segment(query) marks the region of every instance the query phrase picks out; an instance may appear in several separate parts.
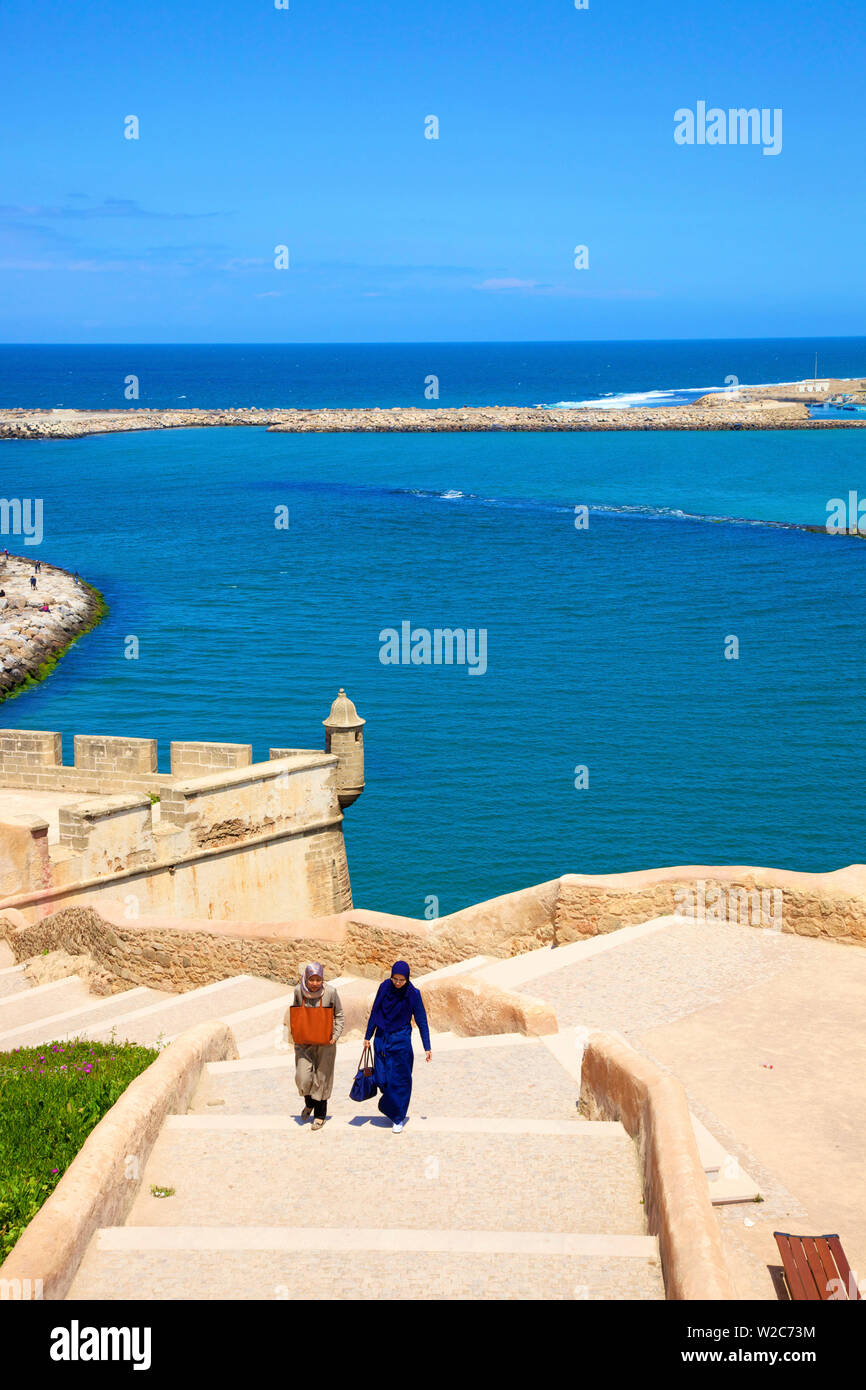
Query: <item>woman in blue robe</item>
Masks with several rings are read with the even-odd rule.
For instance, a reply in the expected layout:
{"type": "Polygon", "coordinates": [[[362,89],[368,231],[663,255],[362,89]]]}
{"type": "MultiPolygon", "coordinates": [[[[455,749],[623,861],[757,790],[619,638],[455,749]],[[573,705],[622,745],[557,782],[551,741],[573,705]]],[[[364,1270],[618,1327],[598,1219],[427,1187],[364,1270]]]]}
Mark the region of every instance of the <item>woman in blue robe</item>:
{"type": "Polygon", "coordinates": [[[413,1053],[411,1027],[413,1017],[418,1027],[428,1064],[432,1056],[427,1017],[420,991],[409,982],[410,966],[404,961],[396,961],[392,968],[391,976],[379,986],[368,1021],[365,1037],[368,1042],[375,1036],[374,1053],[374,1078],[381,1092],[378,1109],[392,1120],[393,1132],[401,1132],[407,1120],[412,1087],[413,1053]]]}

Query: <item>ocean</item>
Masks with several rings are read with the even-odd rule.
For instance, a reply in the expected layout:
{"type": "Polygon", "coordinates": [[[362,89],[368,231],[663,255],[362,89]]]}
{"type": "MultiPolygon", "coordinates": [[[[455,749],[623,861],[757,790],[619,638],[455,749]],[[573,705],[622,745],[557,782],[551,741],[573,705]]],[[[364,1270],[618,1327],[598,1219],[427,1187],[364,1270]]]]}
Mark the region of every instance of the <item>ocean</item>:
{"type": "MultiPolygon", "coordinates": [[[[424,917],[570,872],[608,872],[679,863],[748,863],[824,871],[862,859],[866,819],[855,761],[864,730],[866,551],[861,540],[782,528],[772,523],[825,524],[828,500],[863,488],[863,439],[859,431],[588,434],[294,435],[231,427],[0,444],[3,496],[43,499],[42,559],[79,571],[107,595],[110,617],[75,646],[44,685],[5,704],[4,726],[62,730],[69,759],[74,732],[157,736],[165,769],[170,739],[243,740],[262,758],[270,746],[323,746],[322,720],[342,684],[366,720],[367,789],[345,818],[355,905],[424,917]],[[486,666],[384,664],[382,633],[408,622],[412,630],[461,629],[486,636],[486,666]],[[586,529],[574,525],[581,506],[589,509],[586,529]]],[[[534,403],[699,394],[733,374],[748,384],[810,376],[816,350],[821,374],[850,377],[866,372],[866,339],[805,342],[401,345],[360,347],[0,347],[0,405],[123,406],[123,377],[140,376],[140,406],[422,404],[425,377],[439,377],[439,404],[534,403]]],[[[6,536],[10,551],[28,553],[20,537],[6,536]]]]}

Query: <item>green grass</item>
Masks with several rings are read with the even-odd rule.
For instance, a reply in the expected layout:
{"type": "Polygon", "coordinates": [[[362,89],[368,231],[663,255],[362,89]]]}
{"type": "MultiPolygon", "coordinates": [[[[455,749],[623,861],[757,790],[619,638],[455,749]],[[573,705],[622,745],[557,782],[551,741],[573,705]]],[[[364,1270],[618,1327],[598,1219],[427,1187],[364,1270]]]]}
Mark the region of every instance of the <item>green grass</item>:
{"type": "Polygon", "coordinates": [[[52,673],[60,660],[78,640],[96,627],[108,613],[108,605],[102,593],[84,580],[80,580],[81,587],[89,590],[96,600],[96,607],[87,625],[78,631],[66,644],[38,666],[35,674],[28,672],[22,682],[13,689],[0,694],[0,703],[16,698],[38,685],[52,673]]]}
{"type": "Polygon", "coordinates": [[[132,1081],[158,1057],[157,1050],[126,1043],[103,1043],[74,1039],[0,1053],[0,1263],[5,1258],[74,1159],[90,1132],[132,1081]]]}

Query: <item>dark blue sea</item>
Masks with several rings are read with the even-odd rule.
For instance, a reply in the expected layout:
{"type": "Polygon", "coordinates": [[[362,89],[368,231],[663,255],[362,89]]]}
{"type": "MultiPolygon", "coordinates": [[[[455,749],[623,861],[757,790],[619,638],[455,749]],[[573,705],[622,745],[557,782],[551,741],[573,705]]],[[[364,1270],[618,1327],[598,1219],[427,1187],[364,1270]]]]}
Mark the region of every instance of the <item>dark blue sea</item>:
{"type": "MultiPolygon", "coordinates": [[[[345,816],[355,904],[419,916],[433,897],[441,913],[569,871],[603,872],[677,863],[749,863],[825,871],[864,858],[866,823],[858,757],[864,742],[866,547],[857,537],[834,538],[773,523],[825,524],[828,499],[866,492],[865,441],[861,431],[592,434],[290,435],[232,427],[0,444],[2,496],[44,499],[42,559],[80,570],[109,600],[110,617],[71,651],[44,685],[4,705],[3,725],[63,730],[69,756],[74,732],[158,736],[165,767],[170,739],[244,740],[263,758],[270,746],[322,746],[322,721],[342,684],[366,719],[367,791],[345,816]],[[486,632],[486,671],[474,675],[466,665],[383,665],[381,633],[408,622],[412,629],[460,628],[486,632]],[[590,508],[588,528],[575,528],[575,506],[590,508]],[[130,635],[139,638],[139,659],[126,659],[130,635]],[[288,508],[288,529],[275,527],[278,508],[288,508]],[[588,786],[576,789],[576,767],[587,768],[588,786]]],[[[0,405],[122,406],[124,377],[140,377],[140,405],[383,405],[424,403],[425,378],[439,377],[439,404],[691,398],[735,375],[746,384],[811,376],[817,350],[820,376],[866,373],[866,339],[755,342],[235,347],[0,347],[0,405]]],[[[6,537],[10,551],[35,553],[17,537],[6,537]]]]}
{"type": "Polygon", "coordinates": [[[187,407],[257,406],[261,407],[525,405],[587,404],[654,405],[678,404],[735,382],[752,385],[811,378],[817,362],[819,376],[849,377],[866,373],[866,338],[615,342],[322,345],[0,345],[0,405],[50,408],[187,407]],[[125,395],[129,375],[137,377],[139,394],[135,401],[125,395]]]}

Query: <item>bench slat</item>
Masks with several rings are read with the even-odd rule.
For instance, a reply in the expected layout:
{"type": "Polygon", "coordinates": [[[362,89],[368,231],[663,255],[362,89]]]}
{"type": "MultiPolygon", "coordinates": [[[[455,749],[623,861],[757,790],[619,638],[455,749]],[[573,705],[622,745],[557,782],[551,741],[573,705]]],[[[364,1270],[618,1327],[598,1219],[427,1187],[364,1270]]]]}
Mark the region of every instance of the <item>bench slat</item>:
{"type": "Polygon", "coordinates": [[[803,1301],[809,1297],[804,1286],[801,1275],[794,1260],[791,1245],[791,1238],[786,1233],[776,1232],[774,1236],[781,1256],[790,1296],[793,1301],[803,1301]]]}
{"type": "MultiPolygon", "coordinates": [[[[838,1235],[834,1234],[825,1238],[831,1250],[844,1285],[847,1297],[851,1298],[851,1291],[854,1286],[849,1263],[845,1255],[838,1235]]],[[[862,1297],[858,1286],[855,1293],[855,1300],[860,1301],[862,1297]]]]}
{"type": "MultiPolygon", "coordinates": [[[[827,1243],[820,1237],[803,1237],[801,1246],[803,1254],[814,1282],[818,1299],[824,1301],[828,1300],[830,1295],[827,1276],[820,1252],[819,1247],[822,1242],[828,1251],[827,1243]]],[[[837,1279],[835,1268],[830,1279],[837,1279]]]]}
{"type": "Polygon", "coordinates": [[[805,1248],[803,1237],[792,1237],[790,1242],[791,1256],[800,1275],[805,1294],[805,1298],[810,1301],[820,1301],[820,1293],[811,1268],[805,1248]]]}
{"type": "Polygon", "coordinates": [[[823,1267],[824,1281],[822,1298],[828,1301],[836,1296],[831,1291],[831,1285],[836,1281],[844,1282],[841,1278],[828,1236],[815,1237],[816,1253],[823,1267]]]}

